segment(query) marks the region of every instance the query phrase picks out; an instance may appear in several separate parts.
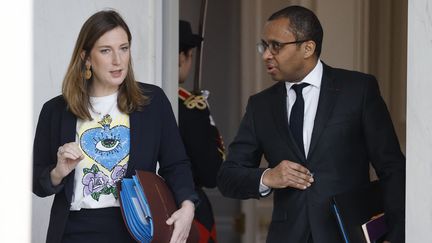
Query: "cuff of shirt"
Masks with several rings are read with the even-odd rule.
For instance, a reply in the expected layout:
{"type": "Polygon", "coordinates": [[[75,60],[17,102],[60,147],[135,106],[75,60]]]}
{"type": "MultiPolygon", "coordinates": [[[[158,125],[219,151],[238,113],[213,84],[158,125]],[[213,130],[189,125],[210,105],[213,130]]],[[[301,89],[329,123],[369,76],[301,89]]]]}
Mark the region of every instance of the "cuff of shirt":
{"type": "Polygon", "coordinates": [[[265,170],[262,174],[260,179],[259,192],[262,197],[264,197],[270,194],[271,192],[271,188],[263,184],[263,177],[265,173],[269,170],[271,169],[269,168],[265,170]]]}

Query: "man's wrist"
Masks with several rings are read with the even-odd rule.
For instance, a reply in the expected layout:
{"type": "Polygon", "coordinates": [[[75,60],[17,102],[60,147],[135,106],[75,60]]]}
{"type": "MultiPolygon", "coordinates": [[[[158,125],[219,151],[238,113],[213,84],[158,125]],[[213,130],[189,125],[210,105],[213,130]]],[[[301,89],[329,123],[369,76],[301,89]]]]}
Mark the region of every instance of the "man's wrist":
{"type": "Polygon", "coordinates": [[[269,186],[265,185],[263,181],[265,173],[271,169],[269,168],[265,170],[262,174],[260,179],[259,192],[262,195],[260,196],[265,196],[269,194],[271,192],[271,188],[269,186]]]}

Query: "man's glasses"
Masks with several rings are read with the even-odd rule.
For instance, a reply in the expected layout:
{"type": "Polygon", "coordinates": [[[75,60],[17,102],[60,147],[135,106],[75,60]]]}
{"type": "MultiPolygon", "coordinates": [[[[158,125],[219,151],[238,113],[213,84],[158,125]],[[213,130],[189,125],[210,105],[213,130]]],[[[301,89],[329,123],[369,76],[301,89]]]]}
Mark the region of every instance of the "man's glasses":
{"type": "Polygon", "coordinates": [[[261,42],[257,44],[257,50],[260,54],[264,54],[264,53],[268,48],[272,55],[277,55],[282,48],[287,45],[292,44],[297,44],[302,43],[307,41],[309,40],[300,40],[296,41],[288,42],[281,43],[276,41],[271,41],[268,43],[262,40],[261,42]]]}

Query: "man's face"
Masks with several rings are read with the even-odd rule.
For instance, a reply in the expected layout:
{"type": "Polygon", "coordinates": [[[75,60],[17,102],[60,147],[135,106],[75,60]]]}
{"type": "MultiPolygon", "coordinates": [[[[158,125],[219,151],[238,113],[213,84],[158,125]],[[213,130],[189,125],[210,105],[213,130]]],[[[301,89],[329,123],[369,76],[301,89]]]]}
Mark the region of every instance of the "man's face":
{"type": "Polygon", "coordinates": [[[193,57],[193,49],[191,49],[186,52],[181,52],[179,55],[179,83],[184,83],[188,77],[191,70],[193,57]]]}
{"type": "MultiPolygon", "coordinates": [[[[268,47],[262,55],[262,57],[268,73],[274,81],[280,81],[297,82],[304,78],[305,74],[304,43],[296,44],[279,45],[282,47],[277,51],[270,51],[268,47]]],[[[282,43],[298,41],[293,34],[289,30],[289,20],[285,18],[280,18],[278,19],[267,22],[264,28],[262,40],[268,44],[282,43]]]]}

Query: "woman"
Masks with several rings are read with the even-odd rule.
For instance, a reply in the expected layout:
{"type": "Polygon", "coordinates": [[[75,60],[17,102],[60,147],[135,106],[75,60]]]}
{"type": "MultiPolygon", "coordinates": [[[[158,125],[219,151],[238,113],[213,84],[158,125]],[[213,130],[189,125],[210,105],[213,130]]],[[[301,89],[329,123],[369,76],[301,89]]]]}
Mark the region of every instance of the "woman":
{"type": "Polygon", "coordinates": [[[45,103],[40,114],[34,142],[34,159],[33,190],[36,195],[43,197],[55,194],[51,212],[47,242],[133,242],[122,220],[115,183],[125,176],[129,177],[137,170],[155,171],[157,161],[160,165],[159,174],[165,179],[172,190],[180,208],[167,220],[167,224],[174,225],[174,232],[170,242],[185,242],[194,216],[194,204],[197,200],[194,188],[189,162],[185,153],[172,111],[168,100],[161,89],[153,85],[137,83],[134,78],[130,53],[131,35],[128,27],[119,14],[114,11],[100,11],[89,18],[84,24],[79,34],[69,66],[63,82],[62,94],[45,103]]]}

